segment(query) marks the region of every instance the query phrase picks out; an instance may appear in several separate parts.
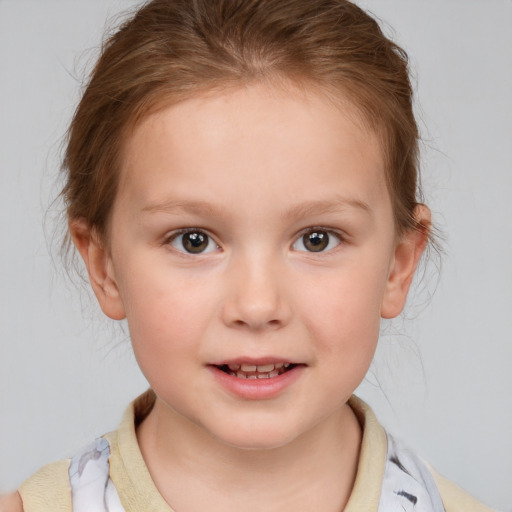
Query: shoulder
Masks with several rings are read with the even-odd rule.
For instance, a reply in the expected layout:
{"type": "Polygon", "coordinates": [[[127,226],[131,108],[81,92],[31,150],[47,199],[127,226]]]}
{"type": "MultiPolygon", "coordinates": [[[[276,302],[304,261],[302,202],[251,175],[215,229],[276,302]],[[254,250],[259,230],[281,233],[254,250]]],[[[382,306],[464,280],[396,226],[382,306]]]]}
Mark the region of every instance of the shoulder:
{"type": "MultiPolygon", "coordinates": [[[[109,501],[118,495],[110,489],[105,487],[110,481],[109,465],[113,461],[122,466],[117,449],[119,430],[128,432],[128,437],[135,440],[132,444],[136,445],[136,438],[134,432],[135,421],[140,420],[149,412],[154,402],[154,393],[150,390],[130,404],[124,416],[120,428],[99,438],[69,459],[58,461],[45,466],[29,478],[19,487],[18,492],[0,499],[0,512],[71,512],[73,506],[72,501],[72,487],[73,489],[73,499],[77,499],[77,489],[82,490],[87,488],[87,493],[80,493],[80,499],[96,492],[98,496],[108,495],[109,501]],[[112,459],[110,450],[111,446],[115,447],[112,459]]],[[[119,505],[115,510],[122,510],[119,505]]]]}
{"type": "MultiPolygon", "coordinates": [[[[421,497],[423,501],[431,501],[433,506],[432,510],[442,510],[446,512],[496,512],[479,501],[451,481],[437,473],[429,464],[388,435],[389,463],[399,469],[387,476],[391,476],[393,485],[398,481],[404,484],[411,485],[414,490],[414,484],[422,483],[429,497],[425,500],[425,496],[421,497]],[[412,481],[402,478],[397,480],[397,473],[402,475],[404,471],[409,476],[413,477],[412,481]]],[[[409,493],[418,497],[418,502],[421,495],[421,488],[419,493],[409,493]]],[[[401,492],[393,492],[394,495],[401,492]]],[[[386,484],[386,477],[383,483],[386,484]]]]}
{"type": "Polygon", "coordinates": [[[346,510],[368,510],[377,511],[379,501],[383,510],[399,509],[408,510],[407,499],[414,498],[414,507],[418,501],[434,504],[433,510],[443,510],[447,512],[496,512],[495,510],[481,503],[454,483],[437,473],[432,467],[400,441],[395,439],[384,430],[366,403],[356,397],[352,397],[349,402],[361,425],[363,433],[359,464],[353,495],[346,510]],[[404,498],[403,503],[396,503],[399,498],[404,498]],[[370,500],[367,495],[373,496],[370,500]]]}
{"type": "Polygon", "coordinates": [[[429,466],[429,467],[441,496],[446,512],[496,512],[495,510],[481,503],[468,493],[451,481],[437,473],[434,469],[429,466]]]}
{"type": "MultiPolygon", "coordinates": [[[[23,506],[24,512],[67,512],[71,511],[71,496],[68,471],[70,462],[69,460],[62,460],[45,466],[38,471],[22,484],[19,489],[19,493],[23,506]]],[[[4,512],[1,508],[0,512],[4,512]]]]}
{"type": "Polygon", "coordinates": [[[0,512],[23,512],[23,504],[20,496],[18,492],[14,492],[7,495],[0,496],[0,512]]]}

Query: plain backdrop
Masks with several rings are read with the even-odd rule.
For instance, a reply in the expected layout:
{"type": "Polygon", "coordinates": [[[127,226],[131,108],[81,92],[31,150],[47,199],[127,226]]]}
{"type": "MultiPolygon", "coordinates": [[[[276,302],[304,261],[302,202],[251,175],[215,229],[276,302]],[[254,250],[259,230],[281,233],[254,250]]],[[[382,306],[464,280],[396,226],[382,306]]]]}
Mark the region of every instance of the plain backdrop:
{"type": "MultiPolygon", "coordinates": [[[[434,212],[434,221],[446,235],[440,280],[435,259],[431,260],[403,319],[384,326],[376,361],[358,393],[371,404],[384,425],[424,456],[435,468],[495,508],[512,511],[512,120],[512,2],[508,0],[366,0],[359,2],[383,20],[385,28],[409,53],[417,91],[417,111],[424,141],[422,161],[426,199],[434,212]]],[[[126,405],[148,385],[135,365],[126,332],[105,320],[76,275],[67,276],[57,253],[62,226],[52,201],[59,192],[59,162],[62,137],[79,96],[81,80],[97,54],[106,19],[137,3],[117,0],[0,0],[0,492],[13,488],[43,464],[70,455],[97,436],[116,427],[126,405]]]]}

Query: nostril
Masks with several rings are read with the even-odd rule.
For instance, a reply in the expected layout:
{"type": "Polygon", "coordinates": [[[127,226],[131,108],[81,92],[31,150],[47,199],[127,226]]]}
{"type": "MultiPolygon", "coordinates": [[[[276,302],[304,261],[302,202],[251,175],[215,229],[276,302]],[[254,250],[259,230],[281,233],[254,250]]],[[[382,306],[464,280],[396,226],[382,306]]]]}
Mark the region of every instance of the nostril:
{"type": "Polygon", "coordinates": [[[258,329],[279,328],[282,324],[281,320],[275,319],[264,322],[246,321],[238,319],[232,322],[232,326],[243,328],[258,329]]]}

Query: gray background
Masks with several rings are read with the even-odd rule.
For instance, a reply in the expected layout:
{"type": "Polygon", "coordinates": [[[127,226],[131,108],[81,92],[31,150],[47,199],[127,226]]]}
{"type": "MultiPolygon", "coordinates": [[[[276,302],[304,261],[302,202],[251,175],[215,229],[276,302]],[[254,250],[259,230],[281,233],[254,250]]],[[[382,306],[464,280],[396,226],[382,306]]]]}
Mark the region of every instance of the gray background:
{"type": "MultiPolygon", "coordinates": [[[[437,224],[446,234],[442,273],[437,289],[435,261],[428,268],[407,311],[407,318],[385,325],[376,363],[358,393],[371,403],[383,423],[421,453],[434,467],[491,505],[502,510],[512,510],[512,332],[512,181],[511,162],[512,118],[512,1],[506,0],[367,0],[359,2],[392,26],[397,40],[407,49],[418,84],[418,113],[425,141],[423,159],[425,190],[437,224]]],[[[56,209],[49,206],[59,189],[57,183],[61,138],[79,95],[79,79],[93,61],[106,19],[135,2],[107,0],[0,0],[0,492],[12,488],[46,462],[67,456],[98,435],[116,427],[125,405],[147,385],[133,361],[126,333],[104,319],[79,279],[67,276],[58,257],[59,224],[56,209]]]]}

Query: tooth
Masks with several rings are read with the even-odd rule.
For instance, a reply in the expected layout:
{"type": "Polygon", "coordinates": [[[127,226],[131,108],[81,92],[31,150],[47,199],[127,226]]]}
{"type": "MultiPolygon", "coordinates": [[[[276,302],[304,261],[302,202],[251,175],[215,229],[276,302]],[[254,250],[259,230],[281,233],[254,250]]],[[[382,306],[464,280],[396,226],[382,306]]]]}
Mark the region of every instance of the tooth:
{"type": "Polygon", "coordinates": [[[267,373],[262,373],[257,376],[258,379],[266,379],[270,378],[269,374],[267,373]]]}
{"type": "Polygon", "coordinates": [[[231,371],[227,373],[231,376],[236,376],[236,373],[231,371]]]}
{"type": "Polygon", "coordinates": [[[241,365],[241,369],[243,372],[247,372],[256,371],[257,367],[256,365],[244,364],[241,365]]]}
{"type": "Polygon", "coordinates": [[[266,365],[258,365],[257,367],[257,371],[259,372],[266,373],[271,371],[275,369],[274,364],[268,364],[266,365]]]}
{"type": "Polygon", "coordinates": [[[290,363],[285,363],[284,366],[286,368],[288,368],[290,365],[290,363]]]}
{"type": "Polygon", "coordinates": [[[247,379],[245,378],[247,378],[246,374],[241,372],[237,372],[236,375],[239,378],[247,379]]]}
{"type": "Polygon", "coordinates": [[[275,377],[279,375],[279,371],[275,370],[273,371],[272,371],[268,374],[269,376],[269,378],[275,377]]]}
{"type": "Polygon", "coordinates": [[[285,366],[284,363],[278,363],[276,364],[275,365],[275,369],[279,369],[284,367],[285,366]]]}
{"type": "Polygon", "coordinates": [[[249,379],[256,379],[259,378],[255,375],[250,375],[246,378],[249,379]]]}
{"type": "Polygon", "coordinates": [[[229,364],[228,366],[230,370],[235,371],[235,372],[239,370],[240,369],[240,365],[238,364],[229,364]]]}

